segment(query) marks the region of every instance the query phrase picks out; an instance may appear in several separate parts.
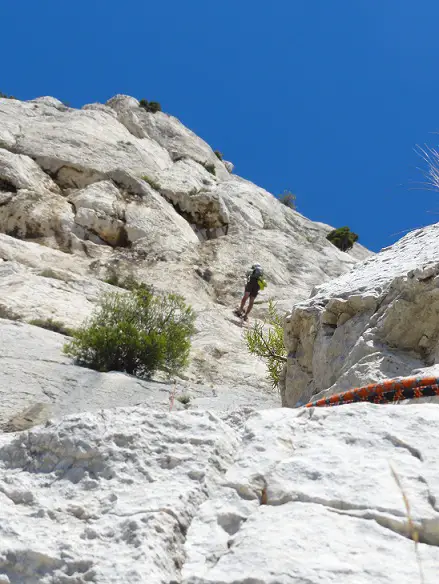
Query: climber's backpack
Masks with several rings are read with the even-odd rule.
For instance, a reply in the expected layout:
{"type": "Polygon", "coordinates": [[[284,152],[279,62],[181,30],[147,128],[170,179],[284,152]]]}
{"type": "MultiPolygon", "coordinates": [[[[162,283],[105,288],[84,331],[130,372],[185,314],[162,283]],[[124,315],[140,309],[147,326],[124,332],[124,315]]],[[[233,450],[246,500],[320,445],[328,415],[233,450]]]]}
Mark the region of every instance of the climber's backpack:
{"type": "Polygon", "coordinates": [[[266,287],[267,284],[264,278],[263,268],[259,265],[255,265],[253,266],[252,267],[252,271],[250,277],[252,279],[256,279],[259,285],[259,289],[262,290],[266,287]]]}

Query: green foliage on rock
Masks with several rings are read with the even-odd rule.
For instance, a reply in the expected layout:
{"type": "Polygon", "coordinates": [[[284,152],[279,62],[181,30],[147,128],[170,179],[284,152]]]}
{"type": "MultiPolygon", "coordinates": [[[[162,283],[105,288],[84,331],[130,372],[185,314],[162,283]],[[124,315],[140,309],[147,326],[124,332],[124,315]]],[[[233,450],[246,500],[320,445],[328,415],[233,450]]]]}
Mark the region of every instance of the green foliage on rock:
{"type": "Polygon", "coordinates": [[[358,235],[355,233],[350,231],[350,228],[346,226],[335,229],[327,235],[327,239],[332,243],[339,249],[344,252],[350,250],[358,239],[358,235]]]}
{"type": "Polygon", "coordinates": [[[161,106],[159,102],[153,101],[149,102],[145,99],[141,99],[139,102],[140,107],[141,107],[147,111],[147,112],[154,113],[161,111],[161,106]]]}
{"type": "Polygon", "coordinates": [[[53,320],[51,317],[46,319],[34,319],[28,322],[29,324],[54,332],[67,336],[73,336],[74,332],[71,328],[65,326],[65,324],[59,321],[53,320]]]}
{"type": "Polygon", "coordinates": [[[136,289],[141,288],[143,284],[139,282],[130,276],[126,277],[121,277],[114,271],[110,269],[108,277],[104,281],[109,284],[113,286],[121,288],[127,290],[132,291],[136,289]]]}
{"type": "Polygon", "coordinates": [[[131,292],[105,294],[89,320],[79,329],[75,331],[73,340],[64,346],[64,352],[75,359],[78,364],[100,371],[121,371],[142,378],[148,378],[158,369],[173,375],[185,368],[188,363],[195,318],[192,308],[186,305],[182,297],[174,294],[156,294],[147,286],[141,284],[133,288],[131,292]]]}
{"type": "Polygon", "coordinates": [[[216,171],[215,167],[213,163],[207,163],[207,161],[204,165],[204,168],[211,174],[215,176],[216,175],[216,171]]]}
{"type": "Polygon", "coordinates": [[[223,161],[223,155],[220,151],[216,150],[215,149],[214,153],[220,161],[223,161]]]}
{"type": "Polygon", "coordinates": [[[256,322],[251,329],[245,332],[245,339],[248,351],[252,354],[262,358],[266,363],[268,376],[271,381],[273,388],[277,388],[279,384],[282,371],[286,360],[286,350],[284,345],[282,317],[277,311],[276,306],[271,299],[268,306],[268,314],[265,322],[256,322]]]}
{"type": "Polygon", "coordinates": [[[143,180],[149,184],[153,189],[159,191],[160,189],[160,185],[153,179],[147,175],[143,175],[142,177],[142,181],[143,180]]]}
{"type": "Polygon", "coordinates": [[[279,196],[279,201],[284,205],[294,210],[296,209],[296,195],[295,195],[291,192],[286,190],[283,194],[279,196]]]}

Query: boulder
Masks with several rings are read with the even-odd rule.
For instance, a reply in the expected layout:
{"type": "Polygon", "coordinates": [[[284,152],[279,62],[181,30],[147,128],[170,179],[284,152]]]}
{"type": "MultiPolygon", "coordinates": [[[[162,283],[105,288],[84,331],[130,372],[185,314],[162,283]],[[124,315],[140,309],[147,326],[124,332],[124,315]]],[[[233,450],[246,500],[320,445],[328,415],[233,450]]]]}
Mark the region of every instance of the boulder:
{"type": "Polygon", "coordinates": [[[175,162],[182,159],[192,159],[204,165],[209,164],[213,165],[216,175],[223,180],[228,180],[228,172],[224,165],[217,157],[207,143],[186,127],[176,118],[163,112],[151,113],[138,106],[139,102],[130,96],[118,95],[108,101],[107,105],[113,108],[117,113],[119,121],[135,136],[139,138],[148,138],[153,140],[164,148],[175,162]]]}
{"type": "Polygon", "coordinates": [[[74,216],[72,209],[67,200],[63,197],[54,193],[44,192],[42,193],[24,189],[20,189],[20,191],[3,200],[3,204],[0,205],[0,229],[3,233],[22,239],[34,240],[62,249],[68,249],[70,245],[70,236],[73,228],[74,216]]]}
{"type": "Polygon", "coordinates": [[[42,193],[46,191],[51,191],[55,193],[60,193],[59,189],[50,177],[29,157],[25,155],[14,154],[5,149],[0,149],[0,192],[7,192],[16,193],[20,188],[42,193]]]}
{"type": "Polygon", "coordinates": [[[439,359],[439,265],[437,261],[439,250],[439,223],[410,233],[394,245],[356,265],[350,272],[326,284],[315,287],[312,298],[295,306],[285,319],[285,342],[289,354],[282,394],[283,404],[292,407],[310,401],[311,396],[322,397],[389,378],[414,375],[427,376],[435,373],[439,359]]]}
{"type": "Polygon", "coordinates": [[[62,188],[83,187],[105,177],[107,172],[121,168],[131,171],[138,175],[167,168],[172,162],[168,152],[154,141],[147,138],[139,139],[135,137],[111,115],[104,111],[66,109],[62,111],[52,105],[14,100],[2,100],[0,107],[0,126],[14,137],[13,144],[14,152],[27,155],[34,159],[44,171],[50,173],[62,188]]]}

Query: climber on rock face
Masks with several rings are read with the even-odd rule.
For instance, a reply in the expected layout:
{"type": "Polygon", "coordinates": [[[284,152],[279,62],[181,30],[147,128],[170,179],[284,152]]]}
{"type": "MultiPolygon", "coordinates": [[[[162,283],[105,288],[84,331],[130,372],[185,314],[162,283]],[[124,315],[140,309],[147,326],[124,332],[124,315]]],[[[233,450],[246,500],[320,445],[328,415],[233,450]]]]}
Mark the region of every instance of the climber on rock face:
{"type": "Polygon", "coordinates": [[[263,270],[260,264],[254,264],[246,274],[247,280],[245,288],[245,292],[239,308],[234,311],[236,315],[246,321],[248,320],[248,316],[252,309],[255,300],[260,290],[262,290],[267,286],[264,277],[263,270]],[[249,301],[247,309],[245,312],[245,306],[248,299],[249,301]]]}

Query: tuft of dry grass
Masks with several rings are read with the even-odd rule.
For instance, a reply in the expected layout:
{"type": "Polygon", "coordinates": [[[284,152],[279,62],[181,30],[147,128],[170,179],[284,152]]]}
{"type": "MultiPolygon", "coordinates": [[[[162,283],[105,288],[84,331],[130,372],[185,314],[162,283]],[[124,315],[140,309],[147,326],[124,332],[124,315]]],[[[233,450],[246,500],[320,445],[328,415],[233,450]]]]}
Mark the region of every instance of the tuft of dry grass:
{"type": "Polygon", "coordinates": [[[439,190],[439,152],[434,148],[429,147],[425,145],[423,147],[419,146],[415,147],[415,151],[426,164],[428,169],[419,169],[426,179],[426,183],[423,183],[423,186],[428,186],[434,190],[439,190]]]}
{"type": "Polygon", "coordinates": [[[177,399],[179,402],[185,406],[187,406],[190,404],[191,398],[189,395],[185,394],[178,396],[177,399]]]}
{"type": "Polygon", "coordinates": [[[419,552],[419,533],[416,527],[412,517],[410,503],[407,495],[402,485],[400,478],[391,463],[389,463],[390,469],[393,477],[402,496],[406,510],[407,519],[409,534],[412,540],[414,541],[415,553],[420,575],[420,583],[425,584],[424,573],[423,574],[422,564],[419,552]]]}

